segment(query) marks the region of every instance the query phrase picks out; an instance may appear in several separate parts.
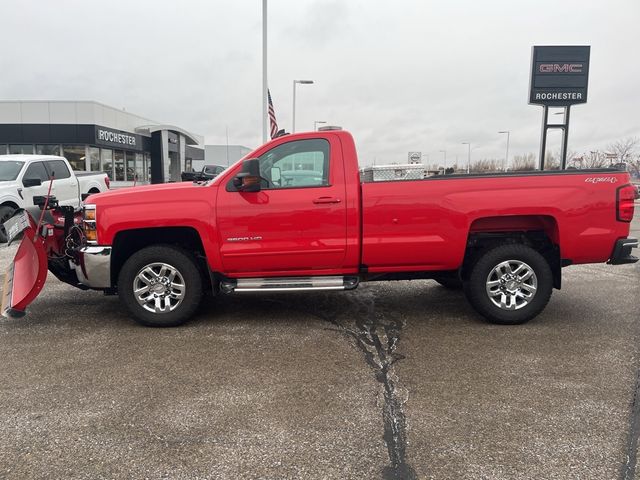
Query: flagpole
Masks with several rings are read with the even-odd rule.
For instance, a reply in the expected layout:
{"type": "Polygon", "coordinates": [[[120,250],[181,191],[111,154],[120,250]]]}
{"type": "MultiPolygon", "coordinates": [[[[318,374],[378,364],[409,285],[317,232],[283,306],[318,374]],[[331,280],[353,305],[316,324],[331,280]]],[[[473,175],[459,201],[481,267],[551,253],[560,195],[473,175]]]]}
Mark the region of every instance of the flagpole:
{"type": "Polygon", "coordinates": [[[263,58],[263,63],[262,102],[262,117],[263,143],[267,143],[267,69],[267,0],[262,0],[262,11],[263,35],[262,42],[263,50],[262,54],[263,58]]]}

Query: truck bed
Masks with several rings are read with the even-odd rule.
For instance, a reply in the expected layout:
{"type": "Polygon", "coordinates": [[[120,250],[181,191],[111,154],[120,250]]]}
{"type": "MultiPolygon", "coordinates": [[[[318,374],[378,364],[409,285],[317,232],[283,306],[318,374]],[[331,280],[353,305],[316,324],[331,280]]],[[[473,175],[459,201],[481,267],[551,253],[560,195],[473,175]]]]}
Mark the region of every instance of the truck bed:
{"type": "Polygon", "coordinates": [[[616,189],[626,182],[627,173],[611,169],[547,171],[511,172],[497,174],[451,175],[434,176],[419,180],[362,182],[363,262],[371,272],[381,271],[452,270],[458,268],[463,259],[468,240],[471,235],[485,232],[524,231],[544,231],[552,241],[560,246],[561,257],[569,263],[605,262],[611,255],[612,242],[627,235],[628,224],[615,221],[616,201],[616,189]]]}

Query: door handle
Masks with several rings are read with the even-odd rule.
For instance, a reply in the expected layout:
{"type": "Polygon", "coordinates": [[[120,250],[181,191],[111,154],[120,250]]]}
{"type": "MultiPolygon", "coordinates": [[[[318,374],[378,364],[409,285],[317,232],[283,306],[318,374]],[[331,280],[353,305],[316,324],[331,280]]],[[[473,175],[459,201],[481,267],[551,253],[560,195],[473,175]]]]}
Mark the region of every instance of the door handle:
{"type": "Polygon", "coordinates": [[[315,204],[334,204],[341,203],[341,199],[340,198],[330,197],[320,197],[313,200],[314,205],[315,204]]]}

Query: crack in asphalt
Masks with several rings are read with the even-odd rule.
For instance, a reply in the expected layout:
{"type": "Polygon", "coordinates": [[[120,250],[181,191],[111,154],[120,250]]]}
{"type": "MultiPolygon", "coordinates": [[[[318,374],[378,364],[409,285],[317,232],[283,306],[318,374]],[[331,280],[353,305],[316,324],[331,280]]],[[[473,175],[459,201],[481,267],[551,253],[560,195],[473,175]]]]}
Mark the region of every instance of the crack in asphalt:
{"type": "Polygon", "coordinates": [[[625,460],[622,467],[620,475],[620,480],[633,480],[635,476],[637,457],[638,443],[640,436],[640,367],[636,372],[635,382],[631,410],[629,434],[627,441],[625,460]]]}
{"type": "MultiPolygon", "coordinates": [[[[406,357],[396,352],[404,322],[384,315],[377,308],[372,294],[345,296],[356,309],[353,320],[353,327],[339,321],[344,313],[335,309],[335,303],[321,306],[312,314],[318,318],[332,324],[337,330],[353,340],[358,348],[363,352],[366,362],[373,371],[375,378],[383,387],[382,398],[382,413],[384,425],[383,439],[387,447],[390,464],[383,468],[382,475],[383,480],[413,480],[418,477],[406,458],[407,436],[407,422],[403,407],[408,398],[408,393],[399,386],[399,381],[393,367],[395,363],[406,357]]],[[[292,305],[287,303],[288,308],[296,308],[292,305]]]]}

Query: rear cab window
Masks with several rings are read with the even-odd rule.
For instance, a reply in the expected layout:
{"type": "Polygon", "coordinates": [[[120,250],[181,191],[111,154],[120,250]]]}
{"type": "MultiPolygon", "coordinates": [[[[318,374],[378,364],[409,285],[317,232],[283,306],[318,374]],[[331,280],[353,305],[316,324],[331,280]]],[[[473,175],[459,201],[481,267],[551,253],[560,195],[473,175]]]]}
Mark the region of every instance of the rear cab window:
{"type": "Polygon", "coordinates": [[[70,172],[66,164],[63,160],[50,160],[46,162],[46,165],[49,175],[53,175],[55,180],[65,179],[71,176],[70,172]]]}

